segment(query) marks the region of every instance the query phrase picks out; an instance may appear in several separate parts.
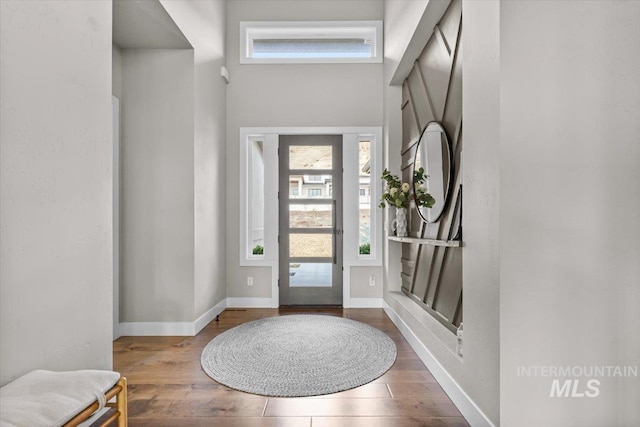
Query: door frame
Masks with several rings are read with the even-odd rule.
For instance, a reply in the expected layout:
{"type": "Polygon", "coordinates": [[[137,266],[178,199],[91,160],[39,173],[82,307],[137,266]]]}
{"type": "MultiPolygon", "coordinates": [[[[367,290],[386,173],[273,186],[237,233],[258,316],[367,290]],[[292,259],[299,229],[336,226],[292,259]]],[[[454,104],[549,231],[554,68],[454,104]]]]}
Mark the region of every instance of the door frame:
{"type": "MultiPolygon", "coordinates": [[[[247,188],[249,138],[258,135],[264,138],[264,163],[276,165],[272,174],[265,172],[264,182],[265,224],[272,220],[275,224],[278,219],[278,205],[277,201],[278,183],[278,160],[277,151],[279,135],[298,135],[339,134],[343,135],[343,201],[357,200],[357,188],[351,189],[348,183],[357,178],[358,138],[362,135],[372,136],[375,141],[375,160],[372,166],[372,197],[379,199],[382,188],[382,181],[375,178],[381,174],[383,162],[383,127],[240,127],[239,132],[239,161],[240,188],[247,188]]],[[[343,277],[343,308],[381,306],[381,300],[375,299],[368,301],[364,298],[359,298],[352,305],[350,280],[351,276],[351,267],[382,267],[386,241],[383,234],[383,217],[387,212],[376,208],[376,214],[372,222],[372,238],[377,249],[373,257],[362,258],[357,256],[358,240],[350,237],[348,231],[355,226],[348,221],[359,221],[354,209],[358,207],[351,207],[348,203],[344,203],[344,227],[347,231],[344,236],[343,277]]],[[[240,268],[247,267],[271,267],[271,293],[270,297],[250,298],[242,298],[241,306],[279,308],[279,297],[278,280],[279,272],[277,232],[270,233],[269,228],[265,229],[265,247],[270,246],[277,249],[270,252],[266,251],[262,258],[249,257],[246,243],[249,206],[249,201],[246,194],[240,197],[239,239],[238,252],[240,268]]],[[[229,306],[234,306],[236,299],[228,299],[229,306]]],[[[247,275],[256,274],[249,269],[247,275]]]]}
{"type": "Polygon", "coordinates": [[[119,235],[120,231],[120,99],[112,95],[112,153],[113,157],[112,162],[112,221],[112,267],[113,299],[113,329],[112,327],[113,340],[117,339],[121,336],[120,325],[120,283],[119,279],[120,265],[119,259],[120,251],[119,245],[120,241],[119,235]]]}

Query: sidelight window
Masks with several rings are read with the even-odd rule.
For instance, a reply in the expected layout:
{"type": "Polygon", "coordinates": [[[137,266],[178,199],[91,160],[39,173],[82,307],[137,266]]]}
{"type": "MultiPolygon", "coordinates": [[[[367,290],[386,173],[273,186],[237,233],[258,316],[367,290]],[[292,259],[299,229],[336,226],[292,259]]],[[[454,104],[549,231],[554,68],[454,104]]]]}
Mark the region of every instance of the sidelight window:
{"type": "Polygon", "coordinates": [[[250,184],[249,192],[251,199],[251,208],[249,214],[250,229],[249,234],[250,256],[255,257],[262,257],[264,254],[264,144],[262,138],[250,138],[250,151],[249,168],[250,184]]]}
{"type": "Polygon", "coordinates": [[[372,148],[371,139],[365,137],[359,139],[358,156],[359,160],[358,164],[359,186],[359,255],[362,257],[368,257],[372,255],[371,249],[372,237],[371,229],[372,209],[374,209],[374,201],[369,195],[367,190],[371,188],[371,180],[372,148]]]}

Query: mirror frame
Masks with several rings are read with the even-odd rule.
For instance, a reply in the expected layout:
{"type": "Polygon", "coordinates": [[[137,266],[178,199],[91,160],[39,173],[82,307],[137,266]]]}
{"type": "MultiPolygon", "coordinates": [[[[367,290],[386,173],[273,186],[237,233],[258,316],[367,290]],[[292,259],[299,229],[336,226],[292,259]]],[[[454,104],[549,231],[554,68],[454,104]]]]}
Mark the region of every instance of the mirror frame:
{"type": "Polygon", "coordinates": [[[448,181],[446,186],[444,189],[444,203],[441,210],[435,219],[429,220],[423,215],[422,208],[416,205],[416,209],[423,222],[428,223],[434,223],[438,222],[444,213],[449,203],[453,181],[454,171],[452,147],[446,131],[442,124],[436,121],[431,121],[425,126],[415,147],[412,164],[412,191],[415,191],[415,173],[416,161],[419,154],[420,145],[425,138],[425,145],[426,143],[426,134],[428,129],[438,128],[445,139],[444,145],[446,152],[442,154],[447,156],[449,168],[447,172],[448,176],[448,181]]]}

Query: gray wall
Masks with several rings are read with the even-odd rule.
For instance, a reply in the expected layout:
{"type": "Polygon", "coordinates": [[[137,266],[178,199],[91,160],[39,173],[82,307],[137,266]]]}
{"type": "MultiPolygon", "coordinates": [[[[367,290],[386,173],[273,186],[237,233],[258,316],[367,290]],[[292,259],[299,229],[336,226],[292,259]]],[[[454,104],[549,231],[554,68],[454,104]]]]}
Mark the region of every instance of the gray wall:
{"type": "Polygon", "coordinates": [[[464,364],[461,384],[474,401],[495,424],[500,422],[499,406],[500,401],[499,364],[500,345],[499,298],[499,219],[499,128],[499,34],[497,27],[499,16],[499,1],[473,2],[463,1],[463,123],[465,146],[462,155],[463,189],[463,255],[464,364]]]}
{"type": "MultiPolygon", "coordinates": [[[[381,1],[329,1],[323,0],[293,1],[238,1],[228,2],[227,19],[227,64],[231,77],[227,95],[227,162],[229,183],[239,182],[239,127],[272,126],[382,126],[382,64],[309,64],[277,65],[239,64],[239,21],[279,20],[371,20],[382,19],[383,5],[381,1]]],[[[255,267],[240,267],[238,258],[239,222],[239,193],[233,184],[227,190],[227,277],[229,297],[271,297],[271,268],[255,267]],[[246,276],[254,276],[254,286],[249,288],[246,284],[246,276]]]]}
{"type": "Polygon", "coordinates": [[[409,43],[414,36],[418,25],[421,19],[429,0],[385,0],[384,5],[384,25],[385,29],[384,48],[385,76],[385,83],[389,83],[388,82],[398,66],[409,43]]]}
{"type": "MultiPolygon", "coordinates": [[[[390,81],[416,28],[419,18],[423,13],[426,6],[426,1],[401,0],[403,1],[384,1],[384,39],[383,94],[383,138],[384,144],[383,148],[384,166],[395,174],[400,175],[402,140],[402,117],[401,113],[402,97],[402,86],[390,86],[390,81]]],[[[383,274],[384,278],[383,287],[384,296],[390,291],[400,291],[401,287],[400,275],[401,271],[402,244],[390,244],[386,239],[384,243],[383,274]]],[[[385,236],[389,234],[388,225],[391,219],[390,214],[391,209],[384,209],[384,216],[383,220],[385,236]]]]}
{"type": "Polygon", "coordinates": [[[226,16],[226,0],[181,2],[162,1],[163,5],[194,48],[194,110],[193,125],[194,133],[193,148],[194,162],[193,166],[194,242],[194,284],[193,288],[194,320],[226,297],[226,211],[222,201],[228,184],[226,170],[226,85],[220,75],[220,67],[225,64],[226,16]]]}
{"type": "MultiPolygon", "coordinates": [[[[500,3],[500,233],[501,418],[504,426],[640,426],[640,378],[601,378],[598,398],[549,398],[552,377],[517,377],[517,366],[545,365],[558,366],[640,365],[640,190],[640,83],[640,2],[553,2],[522,1],[500,3]]],[[[577,391],[585,391],[587,378],[582,377],[577,391]]]]}
{"type": "Polygon", "coordinates": [[[120,100],[122,97],[122,51],[119,46],[113,44],[112,47],[112,94],[120,100]]]}
{"type": "Polygon", "coordinates": [[[121,241],[120,245],[121,273],[121,322],[194,321],[193,298],[194,270],[193,266],[194,252],[194,139],[193,118],[194,112],[193,49],[124,49],[122,57],[121,141],[121,241]]]}
{"type": "Polygon", "coordinates": [[[74,370],[86,368],[110,369],[112,365],[111,341],[112,333],[112,254],[111,229],[112,225],[111,46],[111,4],[106,2],[1,1],[0,6],[0,84],[2,91],[0,102],[1,153],[0,206],[0,385],[34,369],[74,370]]]}
{"type": "MultiPolygon", "coordinates": [[[[225,171],[226,87],[219,75],[224,59],[226,1],[165,2],[162,5],[194,49],[130,49],[114,50],[114,58],[122,57],[121,99],[122,133],[122,167],[121,282],[121,322],[193,322],[226,297],[225,268],[225,209],[220,203],[220,194],[225,194],[227,181],[225,171]]],[[[118,79],[114,77],[114,91],[118,90],[118,79]]]]}
{"type": "Polygon", "coordinates": [[[382,298],[383,294],[383,290],[382,286],[383,282],[383,267],[351,267],[350,272],[350,278],[351,298],[382,298]],[[371,275],[373,276],[375,285],[371,287],[370,282],[371,275]]]}

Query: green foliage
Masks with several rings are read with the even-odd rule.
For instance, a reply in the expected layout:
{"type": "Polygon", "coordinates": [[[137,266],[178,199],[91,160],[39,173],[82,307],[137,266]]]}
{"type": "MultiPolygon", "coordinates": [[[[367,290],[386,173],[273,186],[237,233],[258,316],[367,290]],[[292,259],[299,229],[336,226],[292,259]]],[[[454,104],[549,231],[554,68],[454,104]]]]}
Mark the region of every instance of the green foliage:
{"type": "Polygon", "coordinates": [[[414,171],[414,197],[417,206],[431,208],[435,202],[435,200],[430,194],[426,192],[423,185],[428,177],[429,176],[424,174],[424,168],[420,167],[417,171],[414,171]]]}
{"type": "Polygon", "coordinates": [[[362,255],[369,255],[370,253],[370,243],[365,243],[359,246],[359,253],[362,255]]]}
{"type": "Polygon", "coordinates": [[[413,194],[409,194],[410,186],[408,183],[402,183],[397,175],[393,175],[385,168],[381,177],[385,181],[386,185],[380,201],[379,207],[384,208],[388,205],[397,208],[408,208],[410,200],[415,200],[416,206],[431,208],[436,201],[430,194],[425,191],[424,184],[429,176],[424,174],[424,167],[414,171],[414,189],[413,194]]]}
{"type": "Polygon", "coordinates": [[[264,250],[263,246],[259,245],[256,245],[253,249],[252,253],[254,254],[252,255],[262,255],[264,254],[264,250]]]}

